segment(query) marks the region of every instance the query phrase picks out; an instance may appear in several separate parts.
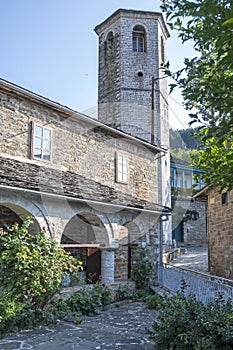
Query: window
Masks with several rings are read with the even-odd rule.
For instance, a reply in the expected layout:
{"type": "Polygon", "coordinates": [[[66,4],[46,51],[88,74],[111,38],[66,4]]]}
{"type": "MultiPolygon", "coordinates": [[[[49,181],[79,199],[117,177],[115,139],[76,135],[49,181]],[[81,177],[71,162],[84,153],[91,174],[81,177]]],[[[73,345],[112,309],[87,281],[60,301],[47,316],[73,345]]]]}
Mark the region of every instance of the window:
{"type": "Polygon", "coordinates": [[[162,35],[161,38],[161,62],[164,63],[165,63],[165,56],[164,41],[162,35]]]}
{"type": "Polygon", "coordinates": [[[135,26],[133,30],[133,36],[132,34],[133,44],[133,51],[136,52],[146,52],[145,31],[145,30],[143,27],[139,26],[135,26]]]}
{"type": "Polygon", "coordinates": [[[108,56],[110,56],[110,58],[113,54],[114,44],[114,40],[113,33],[111,32],[109,32],[107,36],[107,44],[108,56]]]}
{"type": "Polygon", "coordinates": [[[228,204],[228,192],[224,192],[223,194],[222,192],[222,198],[221,196],[222,201],[222,205],[224,205],[228,204]]]}
{"type": "Polygon", "coordinates": [[[128,181],[128,157],[125,156],[121,154],[117,154],[116,161],[116,181],[121,182],[127,183],[128,181]]]}
{"type": "Polygon", "coordinates": [[[114,40],[113,33],[112,31],[108,33],[106,40],[104,43],[104,60],[106,64],[107,59],[111,59],[114,53],[114,40]]]}
{"type": "Polygon", "coordinates": [[[34,158],[49,161],[51,160],[51,130],[42,126],[38,125],[37,125],[33,123],[32,125],[33,137],[33,142],[32,155],[34,158]]]}

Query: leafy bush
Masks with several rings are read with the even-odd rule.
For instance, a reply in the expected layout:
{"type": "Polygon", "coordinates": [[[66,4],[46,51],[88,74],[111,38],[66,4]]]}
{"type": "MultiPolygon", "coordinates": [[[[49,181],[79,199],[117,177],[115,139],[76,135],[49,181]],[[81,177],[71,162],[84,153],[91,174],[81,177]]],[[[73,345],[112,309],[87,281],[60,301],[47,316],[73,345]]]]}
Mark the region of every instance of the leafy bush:
{"type": "Polygon", "coordinates": [[[81,265],[61,248],[58,244],[51,239],[46,237],[44,229],[38,233],[34,234],[29,233],[28,229],[32,221],[29,217],[21,226],[15,223],[12,227],[0,228],[0,263],[1,269],[0,280],[0,284],[2,291],[0,295],[0,309],[1,313],[0,324],[1,333],[8,329],[10,323],[15,330],[24,327],[25,322],[35,324],[37,317],[42,317],[42,311],[52,296],[62,288],[62,282],[64,274],[68,272],[71,273],[78,270],[81,265]]]}
{"type": "Polygon", "coordinates": [[[106,283],[101,283],[101,281],[98,281],[93,287],[94,294],[99,296],[103,310],[106,307],[104,306],[111,304],[115,299],[115,295],[114,291],[109,287],[111,286],[104,284],[106,283]]]}
{"type": "Polygon", "coordinates": [[[163,296],[159,295],[161,294],[156,293],[152,295],[151,295],[146,298],[146,304],[148,309],[156,309],[156,310],[160,308],[163,300],[163,296]]]}
{"type": "Polygon", "coordinates": [[[130,299],[132,298],[133,294],[133,292],[132,287],[126,284],[124,285],[120,284],[116,290],[115,293],[115,300],[116,302],[125,300],[130,299]]]}
{"type": "Polygon", "coordinates": [[[132,301],[134,302],[139,301],[146,302],[147,297],[149,296],[151,292],[148,290],[142,289],[138,289],[133,293],[132,297],[132,301]]]}
{"type": "Polygon", "coordinates": [[[67,300],[67,304],[72,312],[75,311],[79,312],[83,315],[92,315],[99,314],[100,308],[104,309],[106,305],[108,305],[114,301],[114,293],[112,289],[107,285],[103,284],[99,281],[92,286],[86,286],[81,288],[80,291],[76,292],[67,300]]]}
{"type": "Polygon", "coordinates": [[[80,312],[83,315],[94,315],[99,314],[99,310],[101,306],[101,300],[99,296],[92,290],[92,288],[87,287],[83,287],[81,290],[74,293],[72,295],[67,301],[67,304],[72,311],[80,312]]]}
{"type": "Polygon", "coordinates": [[[80,324],[81,320],[81,313],[75,309],[73,307],[73,311],[71,308],[68,304],[66,299],[60,298],[58,299],[52,299],[43,311],[43,317],[46,318],[47,323],[51,324],[52,323],[57,323],[57,320],[68,320],[68,321],[72,320],[72,322],[80,324]]]}
{"type": "Polygon", "coordinates": [[[43,313],[41,309],[35,308],[32,304],[28,303],[21,302],[17,300],[6,292],[3,292],[0,296],[0,338],[1,338],[11,332],[15,332],[22,329],[28,328],[32,328],[36,326],[43,321],[43,313]]]}
{"type": "Polygon", "coordinates": [[[136,289],[141,289],[148,290],[150,289],[150,285],[152,281],[152,274],[153,264],[150,252],[146,248],[142,248],[138,247],[134,253],[134,259],[132,262],[132,277],[135,283],[136,289]]]}
{"type": "Polygon", "coordinates": [[[153,323],[153,331],[150,331],[150,335],[155,344],[155,348],[162,350],[188,350],[192,349],[197,350],[229,350],[233,348],[233,307],[230,301],[225,302],[219,298],[216,302],[205,305],[196,300],[195,296],[191,295],[185,297],[181,291],[170,297],[164,297],[161,307],[159,310],[158,320],[153,323]]]}

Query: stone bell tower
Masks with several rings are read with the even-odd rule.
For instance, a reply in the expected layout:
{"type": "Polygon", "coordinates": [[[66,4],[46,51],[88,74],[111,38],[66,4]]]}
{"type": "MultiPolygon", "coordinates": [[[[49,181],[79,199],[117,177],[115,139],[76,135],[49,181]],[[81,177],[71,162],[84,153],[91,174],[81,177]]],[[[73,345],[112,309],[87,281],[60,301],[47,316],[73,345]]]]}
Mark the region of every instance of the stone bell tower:
{"type": "MultiPolygon", "coordinates": [[[[166,43],[169,33],[161,13],[146,11],[119,9],[94,29],[99,38],[99,67],[98,90],[98,119],[104,123],[140,138],[148,142],[167,148],[169,147],[169,131],[168,112],[167,83],[160,65],[166,62],[166,43]]],[[[166,156],[162,157],[158,160],[159,194],[159,204],[169,205],[170,195],[166,191],[170,175],[170,157],[168,152],[166,156]]]]}

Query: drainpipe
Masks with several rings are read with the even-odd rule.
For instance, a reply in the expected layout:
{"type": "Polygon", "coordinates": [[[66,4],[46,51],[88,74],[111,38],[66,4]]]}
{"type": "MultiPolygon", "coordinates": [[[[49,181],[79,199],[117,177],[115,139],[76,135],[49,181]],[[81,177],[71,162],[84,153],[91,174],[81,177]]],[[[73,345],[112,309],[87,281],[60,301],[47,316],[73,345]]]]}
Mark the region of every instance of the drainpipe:
{"type": "Polygon", "coordinates": [[[155,113],[154,98],[155,96],[154,95],[155,79],[156,78],[152,77],[152,85],[151,102],[151,110],[152,114],[151,117],[151,143],[154,144],[155,142],[155,134],[154,136],[155,128],[155,113]]]}
{"type": "Polygon", "coordinates": [[[162,267],[163,263],[163,223],[169,220],[169,214],[163,214],[160,216],[159,225],[159,251],[158,266],[158,282],[161,284],[163,284],[163,275],[164,274],[160,273],[160,267],[162,267]]]}
{"type": "Polygon", "coordinates": [[[162,216],[160,216],[159,227],[159,265],[162,266],[163,261],[162,257],[163,253],[163,225],[162,216]]]}

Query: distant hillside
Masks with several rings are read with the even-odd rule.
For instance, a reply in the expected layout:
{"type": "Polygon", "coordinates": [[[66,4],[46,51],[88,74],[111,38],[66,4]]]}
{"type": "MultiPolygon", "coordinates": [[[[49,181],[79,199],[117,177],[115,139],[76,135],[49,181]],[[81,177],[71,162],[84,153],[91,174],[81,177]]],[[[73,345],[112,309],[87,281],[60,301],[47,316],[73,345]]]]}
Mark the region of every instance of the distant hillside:
{"type": "Polygon", "coordinates": [[[200,147],[200,143],[197,137],[195,137],[192,135],[195,130],[196,129],[190,128],[186,129],[176,130],[170,129],[170,144],[171,154],[173,158],[174,159],[178,159],[187,163],[191,165],[192,161],[192,158],[196,158],[198,155],[198,150],[200,147]]]}
{"type": "Polygon", "coordinates": [[[195,130],[196,129],[190,128],[186,129],[176,130],[170,129],[170,145],[171,149],[199,149],[200,145],[200,143],[197,137],[195,137],[192,135],[195,130]]]}

